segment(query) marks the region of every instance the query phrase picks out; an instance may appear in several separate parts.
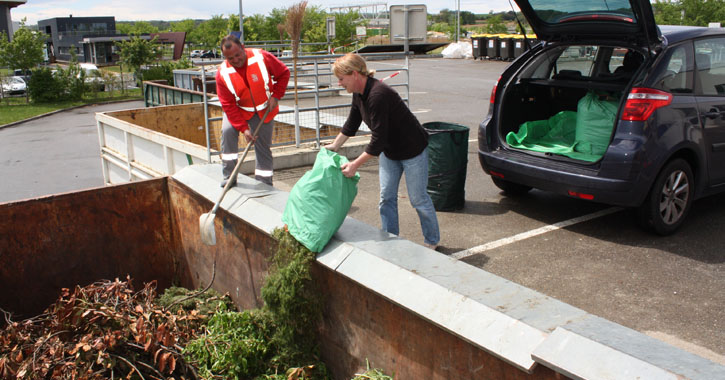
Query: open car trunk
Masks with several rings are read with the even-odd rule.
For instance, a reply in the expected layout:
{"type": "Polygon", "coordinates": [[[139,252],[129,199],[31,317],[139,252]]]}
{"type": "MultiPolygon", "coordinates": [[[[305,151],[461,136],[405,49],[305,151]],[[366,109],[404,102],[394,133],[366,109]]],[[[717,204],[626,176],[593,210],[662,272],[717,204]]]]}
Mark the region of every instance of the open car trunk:
{"type": "Polygon", "coordinates": [[[639,67],[645,56],[632,48],[615,46],[579,45],[559,45],[551,48],[544,54],[537,55],[532,62],[528,62],[506,87],[500,112],[499,139],[511,148],[534,154],[594,163],[602,157],[611,140],[622,102],[639,67]]]}

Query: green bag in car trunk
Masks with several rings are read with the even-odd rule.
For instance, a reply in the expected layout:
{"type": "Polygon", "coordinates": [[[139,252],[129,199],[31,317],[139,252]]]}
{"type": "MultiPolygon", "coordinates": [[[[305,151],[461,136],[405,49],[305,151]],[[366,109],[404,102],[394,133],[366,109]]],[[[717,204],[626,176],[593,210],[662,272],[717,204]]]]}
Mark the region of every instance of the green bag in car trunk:
{"type": "Polygon", "coordinates": [[[590,90],[584,97],[579,100],[577,109],[576,132],[576,143],[573,151],[589,154],[600,157],[604,154],[609,145],[617,111],[619,102],[601,97],[590,90]]]}
{"type": "Polygon", "coordinates": [[[360,177],[358,172],[351,178],[345,177],[341,171],[341,166],[348,162],[347,158],[321,147],[312,169],[306,172],[296,183],[290,193],[282,218],[292,236],[312,252],[320,252],[339,228],[343,222],[357,193],[357,184],[360,177]]]}

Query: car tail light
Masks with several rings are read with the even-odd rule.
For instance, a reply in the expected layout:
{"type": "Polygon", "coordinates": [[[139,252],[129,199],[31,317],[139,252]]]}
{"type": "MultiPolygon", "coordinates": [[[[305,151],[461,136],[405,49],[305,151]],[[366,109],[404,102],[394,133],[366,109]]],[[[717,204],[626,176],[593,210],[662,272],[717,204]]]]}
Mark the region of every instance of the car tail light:
{"type": "Polygon", "coordinates": [[[493,176],[503,179],[504,178],[504,174],[497,172],[493,171],[489,171],[489,173],[492,177],[493,176]]]}
{"type": "Polygon", "coordinates": [[[497,87],[498,84],[501,78],[500,76],[499,78],[494,85],[491,92],[490,99],[490,104],[492,104],[495,102],[495,98],[497,87]]]}
{"type": "Polygon", "coordinates": [[[656,109],[669,105],[672,101],[672,95],[666,92],[649,88],[633,88],[627,98],[622,115],[621,119],[627,121],[646,121],[656,109]]]}
{"type": "Polygon", "coordinates": [[[594,199],[594,195],[592,194],[581,193],[570,190],[569,189],[568,194],[569,196],[576,197],[587,200],[592,200],[594,199]]]}

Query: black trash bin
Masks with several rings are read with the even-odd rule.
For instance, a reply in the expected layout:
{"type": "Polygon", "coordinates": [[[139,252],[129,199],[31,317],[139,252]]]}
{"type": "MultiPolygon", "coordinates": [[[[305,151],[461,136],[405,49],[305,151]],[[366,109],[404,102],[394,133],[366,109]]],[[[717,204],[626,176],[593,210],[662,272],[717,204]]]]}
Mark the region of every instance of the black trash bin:
{"type": "Polygon", "coordinates": [[[513,39],[513,58],[517,58],[526,51],[526,45],[525,41],[523,37],[519,38],[518,37],[513,39]]]}
{"type": "Polygon", "coordinates": [[[427,122],[422,125],[429,134],[428,147],[428,166],[429,170],[427,190],[437,211],[450,211],[463,209],[465,201],[465,185],[468,157],[468,144],[469,128],[461,125],[443,122],[427,122]]]}
{"type": "Polygon", "coordinates": [[[471,38],[472,42],[472,53],[474,60],[485,57],[486,56],[481,54],[482,50],[483,38],[478,36],[475,36],[471,38]]]}
{"type": "Polygon", "coordinates": [[[497,36],[489,36],[487,39],[487,56],[491,59],[498,59],[500,58],[500,54],[499,37],[497,36]]]}
{"type": "Polygon", "coordinates": [[[510,60],[514,58],[514,49],[513,38],[509,37],[501,37],[499,40],[499,55],[502,60],[510,60]]]}

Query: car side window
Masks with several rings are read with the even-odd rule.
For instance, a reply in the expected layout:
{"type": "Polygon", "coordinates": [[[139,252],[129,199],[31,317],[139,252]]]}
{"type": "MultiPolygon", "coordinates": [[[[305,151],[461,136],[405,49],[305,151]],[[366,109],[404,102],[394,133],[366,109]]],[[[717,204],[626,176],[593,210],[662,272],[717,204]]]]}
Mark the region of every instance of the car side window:
{"type": "Polygon", "coordinates": [[[696,88],[698,95],[714,95],[725,96],[725,38],[710,38],[695,41],[696,88]]]}
{"type": "Polygon", "coordinates": [[[692,76],[692,70],[693,66],[691,57],[688,53],[688,44],[683,44],[678,46],[671,48],[658,66],[661,68],[653,84],[654,87],[671,93],[693,93],[692,76]]]}

